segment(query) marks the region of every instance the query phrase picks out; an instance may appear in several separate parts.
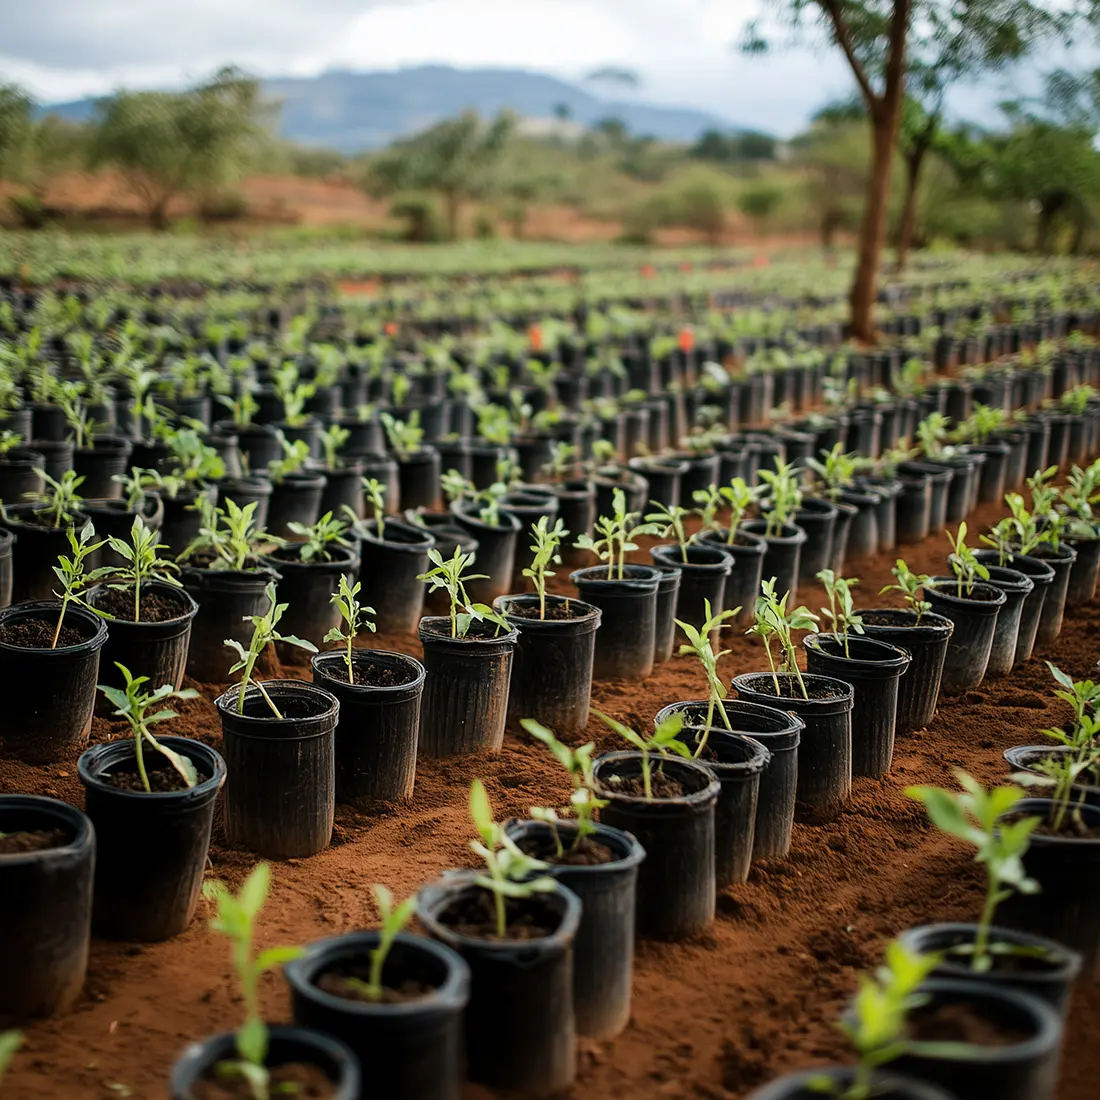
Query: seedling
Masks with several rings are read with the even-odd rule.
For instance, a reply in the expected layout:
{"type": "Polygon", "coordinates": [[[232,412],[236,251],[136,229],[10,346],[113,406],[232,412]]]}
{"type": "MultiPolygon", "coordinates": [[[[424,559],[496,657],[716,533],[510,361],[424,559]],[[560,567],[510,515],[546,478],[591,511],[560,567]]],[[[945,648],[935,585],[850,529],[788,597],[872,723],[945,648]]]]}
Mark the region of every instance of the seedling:
{"type": "Polygon", "coordinates": [[[23,1037],[21,1032],[13,1030],[0,1033],[0,1084],[6,1074],[12,1060],[22,1045],[23,1037]]]}
{"type": "Polygon", "coordinates": [[[931,610],[932,604],[918,597],[919,590],[931,581],[931,576],[913,573],[905,561],[899,558],[895,566],[891,571],[896,579],[895,584],[885,586],[880,590],[880,594],[895,591],[901,593],[909,607],[916,615],[914,625],[919,626],[923,614],[931,610]]]}
{"type": "Polygon", "coordinates": [[[274,374],[272,379],[275,391],[283,405],[285,423],[291,427],[302,427],[309,419],[306,409],[307,402],[316,394],[316,386],[312,383],[300,382],[298,369],[293,363],[287,362],[274,374]]]}
{"type": "Polygon", "coordinates": [[[401,406],[405,404],[412,389],[412,381],[407,374],[401,373],[394,375],[390,381],[390,388],[391,400],[395,406],[401,406]]]}
{"type": "Polygon", "coordinates": [[[650,738],[644,738],[635,731],[593,708],[593,713],[612,730],[622,737],[641,754],[641,767],[644,795],[647,802],[652,800],[652,779],[653,771],[651,754],[656,753],[663,760],[670,752],[691,760],[692,756],[690,748],[678,739],[683,727],[683,716],[679,713],[673,713],[659,723],[650,738]]]}
{"type": "Polygon", "coordinates": [[[458,470],[451,469],[441,474],[440,483],[444,497],[449,504],[475,497],[478,493],[472,482],[462,475],[458,470]]]}
{"type": "Polygon", "coordinates": [[[960,426],[956,434],[960,440],[975,440],[979,443],[986,443],[990,437],[1004,429],[1007,423],[1007,416],[1002,408],[976,403],[973,407],[971,414],[960,426]]]}
{"type": "Polygon", "coordinates": [[[953,449],[946,446],[950,421],[944,414],[937,411],[931,413],[917,425],[916,432],[917,440],[924,455],[930,459],[946,457],[953,449]]]}
{"type": "Polygon", "coordinates": [[[414,409],[407,421],[398,421],[391,414],[384,412],[380,415],[390,447],[398,461],[404,461],[420,451],[424,433],[420,425],[420,412],[414,409]]]}
{"type": "MultiPolygon", "coordinates": [[[[574,838],[569,851],[574,852],[585,838],[596,833],[594,813],[607,805],[606,801],[598,799],[593,793],[595,783],[593,769],[594,743],[587,743],[574,750],[559,741],[551,730],[532,719],[523,719],[520,724],[530,735],[545,745],[569,774],[573,788],[570,798],[570,805],[563,811],[572,814],[576,821],[574,838]]],[[[552,811],[535,807],[531,809],[532,817],[551,825],[559,859],[566,853],[557,830],[557,815],[552,811]]]]}
{"type": "Polygon", "coordinates": [[[392,892],[385,885],[373,884],[372,890],[381,920],[378,945],[370,953],[370,969],[367,981],[351,977],[345,978],[345,983],[368,1000],[378,1002],[385,996],[382,977],[386,960],[397,937],[410,922],[415,913],[417,898],[415,893],[395,906],[392,892]]]}
{"type": "Polygon", "coordinates": [[[1014,559],[1013,547],[1018,537],[1018,531],[1015,518],[1010,515],[1002,518],[990,530],[988,535],[980,535],[980,541],[991,547],[997,551],[999,564],[1002,568],[1014,559]]]}
{"type": "Polygon", "coordinates": [[[42,478],[44,485],[43,492],[26,494],[26,499],[40,506],[45,513],[51,516],[51,525],[56,528],[72,525],[84,499],[76,492],[86,479],[79,476],[72,470],[65,471],[59,481],[53,478],[42,469],[35,469],[35,474],[42,478]]]}
{"type": "Polygon", "coordinates": [[[332,594],[330,601],[338,606],[345,627],[335,626],[325,635],[324,642],[339,642],[345,647],[344,662],[347,669],[349,683],[354,683],[353,656],[353,642],[364,628],[374,633],[377,625],[365,616],[377,614],[372,607],[364,607],[357,601],[362,585],[357,581],[350,586],[346,575],[340,574],[338,591],[332,594]]]}
{"type": "Polygon", "coordinates": [[[212,559],[208,567],[213,570],[246,571],[265,545],[275,540],[255,525],[256,501],[242,507],[227,499],[225,511],[214,507],[206,498],[200,498],[199,505],[204,519],[199,535],[183,552],[177,560],[183,561],[198,554],[208,554],[212,559]]]}
{"type": "Polygon", "coordinates": [[[350,527],[341,520],[334,519],[331,510],[319,518],[314,525],[308,525],[290,521],[287,525],[288,529],[303,541],[297,544],[299,557],[302,562],[327,562],[332,560],[330,547],[334,545],[347,546],[347,542],[343,537],[350,527]]]}
{"type": "Polygon", "coordinates": [[[722,498],[716,485],[712,484],[705,489],[696,490],[692,495],[693,500],[699,507],[694,510],[700,518],[700,532],[718,529],[717,515],[722,506],[722,498]]]}
{"type": "Polygon", "coordinates": [[[133,731],[135,755],[138,772],[145,791],[152,792],[144,757],[145,745],[164,756],[185,782],[189,789],[198,783],[198,773],[192,761],[160,744],[149,729],[152,725],[178,716],[176,712],[168,708],[156,710],[153,714],[146,713],[168,698],[187,700],[200,697],[200,693],[193,689],[178,689],[167,683],[152,691],[143,690],[143,686],[151,681],[145,676],[133,677],[128,668],[119,662],[114,663],[125,679],[125,689],[100,684],[98,688],[116,708],[115,715],[126,719],[133,731]]]}
{"type": "Polygon", "coordinates": [[[1100,501],[1100,461],[1096,461],[1084,470],[1077,466],[1073,466],[1062,493],[1062,502],[1068,513],[1070,531],[1074,536],[1084,538],[1097,538],[1097,524],[1093,505],[1100,501]]]}
{"type": "Polygon", "coordinates": [[[386,487],[375,478],[363,479],[362,484],[366,499],[372,510],[377,536],[380,540],[384,538],[386,503],[386,487]]]}
{"type": "Polygon", "coordinates": [[[767,514],[767,525],[766,532],[769,537],[777,537],[785,526],[792,522],[802,500],[802,492],[799,485],[797,473],[792,466],[776,457],[774,471],[761,469],[758,475],[768,488],[768,501],[770,508],[767,514]]]}
{"type": "Polygon", "coordinates": [[[858,634],[864,634],[863,619],[855,610],[850,589],[859,583],[857,578],[847,579],[838,576],[831,568],[817,572],[816,577],[824,585],[829,601],[829,607],[822,610],[822,614],[832,623],[833,631],[843,638],[845,657],[850,657],[849,644],[849,632],[853,631],[858,634]]]}
{"type": "Polygon", "coordinates": [[[242,384],[235,397],[228,395],[220,394],[216,395],[216,400],[230,410],[233,425],[237,427],[250,427],[253,422],[253,417],[260,407],[253,394],[250,383],[246,379],[242,384]]]}
{"type": "Polygon", "coordinates": [[[1054,693],[1056,697],[1070,704],[1073,709],[1072,729],[1068,732],[1060,727],[1050,727],[1040,732],[1065,746],[1067,751],[1054,754],[1036,766],[1036,771],[1015,774],[1014,779],[1024,785],[1054,785],[1051,795],[1054,805],[1051,815],[1051,826],[1057,834],[1063,829],[1069,811],[1075,783],[1081,774],[1095,768],[1100,759],[1100,720],[1093,712],[1100,698],[1100,685],[1090,680],[1076,681],[1048,661],[1047,666],[1060,687],[1054,693]]]}
{"type": "MultiPolygon", "coordinates": [[[[169,434],[165,441],[173,453],[173,479],[192,486],[198,483],[214,481],[226,475],[224,461],[214,448],[204,443],[197,430],[187,428],[181,428],[169,434]]],[[[147,476],[157,471],[146,471],[147,476]]]]}
{"type": "Polygon", "coordinates": [[[919,992],[921,985],[940,962],[940,956],[933,954],[924,955],[911,951],[898,941],[893,941],[886,949],[885,965],[878,968],[874,975],[861,975],[859,991],[855,999],[851,1019],[842,1019],[840,1026],[851,1042],[859,1058],[851,1082],[845,1088],[829,1077],[814,1078],[807,1084],[811,1090],[836,1097],[840,1100],[867,1100],[876,1095],[875,1074],[878,1069],[904,1055],[911,1046],[906,1037],[906,1023],[909,1012],[927,1003],[927,997],[919,992]]]}
{"type": "Polygon", "coordinates": [[[248,650],[237,639],[225,639],[224,644],[237,652],[240,658],[229,670],[230,675],[238,671],[242,672],[237,702],[238,713],[243,714],[245,698],[249,684],[253,682],[277,719],[281,720],[283,716],[267,692],[262,682],[252,680],[255,665],[260,655],[271,642],[282,642],[296,646],[312,653],[317,653],[316,647],[310,642],[291,635],[283,635],[278,632],[277,625],[289,604],[277,604],[275,581],[270,581],[265,590],[270,609],[266,615],[247,616],[244,621],[250,621],[254,627],[248,650]]]}
{"type": "Polygon", "coordinates": [[[963,598],[965,586],[966,597],[972,596],[975,583],[979,580],[988,580],[990,575],[988,568],[977,560],[974,551],[966,545],[967,524],[962,521],[954,538],[946,531],[952,550],[948,560],[956,579],[958,598],[963,598]]]}
{"type": "Polygon", "coordinates": [[[339,452],[351,437],[351,431],[334,422],[321,435],[321,443],[325,459],[325,468],[330,471],[335,471],[340,467],[339,452]]]}
{"type": "Polygon", "coordinates": [[[507,620],[487,605],[470,602],[465,586],[470,580],[487,579],[487,574],[466,574],[466,570],[475,560],[475,554],[463,554],[461,547],[456,546],[454,556],[445,560],[437,549],[429,549],[428,555],[433,568],[426,573],[419,575],[417,579],[429,585],[429,592],[433,593],[441,589],[447,591],[450,601],[451,638],[465,638],[473,622],[491,622],[496,625],[498,634],[500,629],[511,630],[507,620]]]}
{"type": "Polygon", "coordinates": [[[129,544],[111,535],[106,540],[111,549],[124,560],[123,566],[110,569],[112,580],[120,583],[110,583],[109,588],[118,591],[132,591],[134,603],[134,623],[140,620],[140,603],[142,584],[153,579],[181,588],[181,583],[173,574],[179,571],[175,563],[159,557],[157,551],[168,547],[159,541],[159,532],[147,527],[140,515],[135,517],[131,528],[129,544]]]}
{"type": "Polygon", "coordinates": [[[717,670],[717,662],[731,650],[723,650],[715,654],[711,641],[712,634],[740,612],[742,608],[728,609],[713,615],[709,600],[704,600],[704,622],[700,628],[681,620],[674,620],[688,639],[688,644],[680,644],[679,656],[694,654],[702,664],[708,685],[708,705],[706,727],[702,736],[697,742],[694,756],[699,757],[705,748],[716,709],[726,729],[733,730],[724,705],[728,692],[717,670]]]}
{"type": "Polygon", "coordinates": [[[687,548],[695,538],[686,534],[684,522],[691,513],[678,505],[667,506],[655,501],[649,502],[656,507],[657,511],[645,517],[646,523],[654,525],[661,537],[675,539],[680,548],[682,559],[685,565],[688,561],[687,548]]]}
{"type": "Polygon", "coordinates": [[[824,456],[822,461],[812,458],[807,458],[807,464],[821,486],[823,495],[833,501],[838,500],[842,492],[853,485],[855,476],[860,467],[867,463],[855,454],[844,453],[843,446],[839,441],[829,452],[822,452],[824,456]]]}
{"type": "Polygon", "coordinates": [[[1042,526],[1041,541],[1049,542],[1054,550],[1058,549],[1062,532],[1065,525],[1065,517],[1056,509],[1060,493],[1051,483],[1059,471],[1056,466],[1052,466],[1043,471],[1038,471],[1025,482],[1032,495],[1032,513],[1037,526],[1041,522],[1042,526]]]}
{"type": "MultiPolygon", "coordinates": [[[[23,445],[24,441],[23,436],[9,429],[4,429],[0,434],[0,457],[6,456],[10,451],[23,445]]],[[[3,1034],[8,1035],[17,1033],[8,1032],[3,1034]]]]}
{"type": "Polygon", "coordinates": [[[59,555],[57,565],[53,566],[53,570],[60,584],[61,592],[54,592],[55,597],[62,602],[50,648],[56,648],[67,611],[71,603],[75,603],[97,613],[85,603],[79,594],[113,571],[108,567],[102,567],[85,573],[85,560],[104,545],[104,541],[93,542],[96,533],[90,520],[83,527],[78,536],[71,526],[66,532],[72,553],[71,557],[66,555],[59,555]]]}
{"type": "Polygon", "coordinates": [[[906,789],[906,795],[922,801],[933,824],[944,833],[958,837],[975,848],[975,861],[985,865],[987,877],[986,895],[974,942],[964,950],[971,952],[971,970],[984,973],[992,968],[994,951],[990,944],[990,931],[997,906],[1016,891],[1026,894],[1036,893],[1040,886],[1026,875],[1022,859],[1029,845],[1031,833],[1040,822],[1038,817],[1020,817],[1013,821],[1005,820],[1025,794],[1016,786],[999,786],[987,790],[965,771],[955,769],[954,773],[964,791],[958,793],[931,786],[911,786],[906,789]]]}
{"type": "Polygon", "coordinates": [[[576,468],[579,451],[577,447],[564,441],[555,441],[551,447],[551,457],[549,462],[543,466],[543,472],[554,482],[564,482],[576,468]]]}
{"type": "Polygon", "coordinates": [[[232,942],[232,957],[245,1002],[245,1021],[236,1033],[236,1049],[238,1060],[219,1063],[216,1070],[228,1079],[243,1077],[247,1082],[255,1100],[269,1100],[271,1093],[266,1062],[268,1051],[268,1031],[262,1019],[259,997],[259,980],[264,973],[302,956],[303,949],[294,945],[271,948],[257,954],[254,947],[256,923],[270,890],[270,865],[261,862],[249,875],[235,897],[221,881],[209,880],[203,886],[204,897],[216,904],[216,915],[210,922],[211,929],[228,937],[232,942]]]}
{"type": "Polygon", "coordinates": [[[747,512],[755,506],[760,497],[760,488],[749,486],[744,478],[734,477],[728,485],[720,488],[718,492],[730,509],[727,539],[727,544],[732,545],[736,542],[737,532],[747,512]]]}
{"type": "Polygon", "coordinates": [[[548,578],[555,576],[555,572],[549,569],[550,564],[560,564],[561,560],[558,549],[563,539],[568,533],[561,519],[557,518],[552,529],[549,525],[549,517],[544,515],[532,527],[532,533],[535,540],[531,547],[534,554],[531,565],[522,571],[523,576],[530,578],[539,598],[540,618],[544,620],[546,616],[546,585],[548,578]]]}
{"type": "Polygon", "coordinates": [[[1038,516],[1028,510],[1023,497],[1017,493],[1010,493],[1005,495],[1005,502],[1010,512],[1010,521],[1015,532],[1015,550],[1024,555],[1030,554],[1046,540],[1046,533],[1039,527],[1038,516]]]}
{"type": "Polygon", "coordinates": [[[777,697],[781,695],[778,672],[788,673],[794,676],[804,698],[808,699],[809,695],[797,663],[797,652],[792,635],[793,630],[813,630],[818,624],[818,618],[802,605],[788,612],[787,607],[790,591],[779,598],[775,591],[776,577],[762,582],[761,593],[756,599],[753,624],[746,633],[761,637],[764,642],[769,665],[777,697]],[[782,656],[778,670],[773,659],[771,648],[772,638],[778,639],[782,656]]]}
{"type": "Polygon", "coordinates": [[[303,470],[310,457],[310,447],[307,441],[301,439],[290,442],[283,433],[279,432],[278,437],[283,453],[283,457],[269,462],[267,468],[270,479],[277,484],[282,482],[287,477],[303,470]]]}
{"type": "Polygon", "coordinates": [[[504,828],[494,820],[491,804],[481,779],[475,779],[471,787],[469,805],[471,817],[480,839],[470,841],[470,848],[485,861],[488,873],[475,876],[474,883],[493,895],[497,937],[504,940],[507,935],[506,899],[523,900],[536,894],[553,892],[556,888],[555,880],[548,877],[533,878],[534,873],[546,869],[547,863],[528,856],[508,837],[504,828]]]}
{"type": "Polygon", "coordinates": [[[624,490],[616,488],[613,492],[613,513],[611,517],[601,516],[596,520],[595,533],[601,537],[594,539],[587,534],[582,535],[574,545],[578,549],[590,550],[599,560],[608,562],[607,580],[624,578],[625,553],[639,549],[633,539],[639,536],[657,534],[658,528],[651,523],[637,524],[638,513],[627,513],[624,490]]]}

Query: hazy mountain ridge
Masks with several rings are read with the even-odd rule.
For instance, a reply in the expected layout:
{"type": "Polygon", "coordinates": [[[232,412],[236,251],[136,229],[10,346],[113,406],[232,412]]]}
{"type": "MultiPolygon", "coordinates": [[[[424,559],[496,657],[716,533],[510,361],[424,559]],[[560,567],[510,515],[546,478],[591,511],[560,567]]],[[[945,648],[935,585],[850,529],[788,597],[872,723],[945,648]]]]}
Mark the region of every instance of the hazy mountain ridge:
{"type": "MultiPolygon", "coordinates": [[[[507,107],[528,118],[550,118],[557,104],[567,105],[574,121],[588,125],[610,116],[621,119],[633,133],[649,134],[661,140],[691,142],[708,128],[737,129],[727,121],[699,110],[604,99],[557,77],[521,69],[458,69],[447,66],[424,66],[381,72],[331,70],[310,78],[281,77],[263,80],[264,94],[282,102],[280,133],[285,138],[305,145],[324,146],[350,152],[379,147],[469,107],[489,116],[507,107]]],[[[94,97],[46,106],[43,111],[77,121],[87,120],[94,112],[94,97]]]]}

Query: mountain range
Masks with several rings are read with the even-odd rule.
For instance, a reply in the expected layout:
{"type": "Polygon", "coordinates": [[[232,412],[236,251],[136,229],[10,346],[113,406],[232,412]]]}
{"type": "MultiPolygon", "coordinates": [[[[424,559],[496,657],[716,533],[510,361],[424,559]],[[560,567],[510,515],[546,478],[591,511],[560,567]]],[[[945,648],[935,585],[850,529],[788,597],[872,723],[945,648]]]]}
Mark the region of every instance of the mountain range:
{"type": "MultiPolygon", "coordinates": [[[[632,133],[647,134],[664,141],[691,142],[707,129],[739,130],[727,121],[698,110],[605,99],[557,77],[521,69],[458,69],[450,66],[432,65],[377,72],[330,70],[314,77],[265,79],[262,84],[264,95],[281,102],[280,129],[283,138],[303,145],[333,148],[347,154],[380,147],[470,107],[487,116],[509,107],[526,120],[550,120],[559,104],[568,109],[570,120],[587,126],[609,116],[623,121],[632,133]]],[[[46,106],[43,111],[81,122],[92,116],[96,99],[89,98],[46,106]]]]}

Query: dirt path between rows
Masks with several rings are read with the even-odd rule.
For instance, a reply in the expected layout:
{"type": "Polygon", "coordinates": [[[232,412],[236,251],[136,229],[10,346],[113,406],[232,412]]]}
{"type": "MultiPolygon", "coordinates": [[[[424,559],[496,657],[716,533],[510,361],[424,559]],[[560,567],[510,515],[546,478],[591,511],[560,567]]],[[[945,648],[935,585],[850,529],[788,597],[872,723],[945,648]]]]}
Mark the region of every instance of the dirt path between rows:
{"type": "MultiPolygon", "coordinates": [[[[906,784],[952,784],[951,768],[963,767],[988,784],[1004,778],[1003,749],[1034,742],[1037,729],[1064,721],[1069,709],[1052,698],[1045,656],[1077,678],[1090,674],[1100,655],[1100,605],[1069,612],[1058,644],[1003,680],[942,704],[931,728],[900,739],[892,773],[882,781],[857,779],[848,811],[828,827],[795,826],[792,854],[784,863],[754,867],[750,882],[720,895],[718,920],[708,933],[684,944],[641,944],[637,959],[633,1022],[615,1042],[582,1044],[580,1078],[569,1096],[616,1095],[633,1100],[692,1098],[734,1100],[788,1069],[844,1059],[845,1047],[833,1024],[862,971],[878,963],[884,939],[921,922],[977,917],[982,879],[963,847],[932,832],[921,807],[903,795],[906,784]]],[[[139,947],[95,941],[85,994],[71,1015],[31,1026],[4,1088],[21,1100],[158,1100],[165,1095],[169,1068],[187,1042],[233,1027],[242,1016],[224,941],[208,931],[204,911],[186,934],[169,943],[139,947]]],[[[531,805],[561,803],[567,788],[546,751],[511,735],[501,755],[421,765],[412,806],[372,817],[338,806],[333,846],[313,859],[277,864],[261,943],[303,942],[373,924],[370,883],[384,882],[402,896],[446,868],[468,863],[466,799],[470,780],[483,777],[499,815],[523,815],[531,805]]],[[[702,694],[702,676],[691,658],[674,658],[644,684],[596,684],[593,702],[614,717],[648,726],[661,705],[702,694]]],[[[1093,1100],[1100,1073],[1100,989],[1081,987],[1071,1010],[1059,1100],[1093,1100]]],[[[50,794],[83,805],[74,759],[42,769],[0,760],[0,791],[50,794]]],[[[220,739],[212,686],[201,685],[205,699],[186,704],[176,731],[216,745],[220,739]]],[[[848,567],[861,578],[857,603],[863,607],[898,603],[878,596],[896,556],[888,554],[848,567]]],[[[766,667],[757,642],[733,635],[721,667],[725,677],[766,667]]],[[[253,863],[252,856],[222,848],[216,821],[213,872],[235,884],[253,863]]],[[[914,570],[941,572],[947,543],[940,535],[903,552],[914,570]]],[[[279,976],[264,979],[265,1010],[270,1021],[287,1019],[288,999],[279,976]]],[[[415,637],[370,639],[374,647],[418,652],[415,637]]],[[[1000,516],[1000,506],[986,505],[969,521],[972,532],[1000,516]]],[[[97,717],[92,740],[107,739],[122,728],[97,717]]],[[[799,600],[817,608],[824,596],[817,589],[801,591],[799,600]]],[[[594,720],[589,735],[608,748],[613,744],[594,720]]],[[[481,1100],[488,1094],[471,1086],[467,1096],[481,1100]]],[[[296,666],[285,673],[309,676],[296,666]]]]}

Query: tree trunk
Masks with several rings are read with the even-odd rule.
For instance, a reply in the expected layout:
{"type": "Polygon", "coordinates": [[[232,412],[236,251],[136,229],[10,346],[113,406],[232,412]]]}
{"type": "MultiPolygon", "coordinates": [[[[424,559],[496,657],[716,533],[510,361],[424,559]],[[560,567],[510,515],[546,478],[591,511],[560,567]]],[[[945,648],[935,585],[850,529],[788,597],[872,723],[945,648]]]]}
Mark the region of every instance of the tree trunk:
{"type": "Polygon", "coordinates": [[[168,206],[171,198],[166,197],[156,200],[150,207],[148,213],[150,224],[153,229],[159,231],[167,230],[170,224],[168,216],[168,206]]]}
{"type": "Polygon", "coordinates": [[[927,146],[917,143],[906,157],[907,175],[903,212],[900,224],[896,260],[896,268],[899,273],[906,267],[916,225],[920,174],[927,146]]]}
{"type": "Polygon", "coordinates": [[[875,340],[874,306],[876,302],[880,259],[885,245],[892,164],[900,106],[900,97],[893,111],[883,102],[872,115],[873,137],[873,155],[860,234],[856,275],[849,295],[851,336],[872,344],[875,340]]]}

